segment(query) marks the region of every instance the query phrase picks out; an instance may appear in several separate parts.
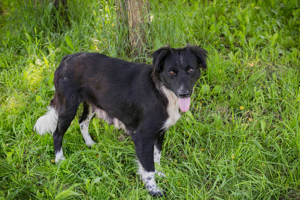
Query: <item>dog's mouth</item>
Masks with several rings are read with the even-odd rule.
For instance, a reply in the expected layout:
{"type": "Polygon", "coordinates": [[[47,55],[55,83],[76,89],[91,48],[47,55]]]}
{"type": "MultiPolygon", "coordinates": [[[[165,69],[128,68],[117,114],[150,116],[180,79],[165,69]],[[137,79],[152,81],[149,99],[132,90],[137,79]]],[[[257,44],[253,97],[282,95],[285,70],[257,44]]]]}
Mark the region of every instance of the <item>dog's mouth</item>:
{"type": "Polygon", "coordinates": [[[186,97],[188,98],[179,98],[179,106],[181,111],[184,112],[188,111],[190,107],[190,97],[186,97]]]}

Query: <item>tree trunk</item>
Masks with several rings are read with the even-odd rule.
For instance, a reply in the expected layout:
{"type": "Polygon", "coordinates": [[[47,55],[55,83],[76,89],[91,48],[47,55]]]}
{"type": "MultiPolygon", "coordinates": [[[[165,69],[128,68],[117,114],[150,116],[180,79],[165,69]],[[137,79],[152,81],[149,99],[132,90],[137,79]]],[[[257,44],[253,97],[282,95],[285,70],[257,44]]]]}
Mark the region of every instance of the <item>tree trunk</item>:
{"type": "Polygon", "coordinates": [[[143,52],[143,48],[147,42],[146,34],[146,30],[149,25],[149,5],[148,0],[116,0],[117,15],[117,19],[119,31],[125,39],[126,38],[124,42],[129,42],[130,46],[129,49],[132,54],[137,55],[142,52],[143,52]]]}

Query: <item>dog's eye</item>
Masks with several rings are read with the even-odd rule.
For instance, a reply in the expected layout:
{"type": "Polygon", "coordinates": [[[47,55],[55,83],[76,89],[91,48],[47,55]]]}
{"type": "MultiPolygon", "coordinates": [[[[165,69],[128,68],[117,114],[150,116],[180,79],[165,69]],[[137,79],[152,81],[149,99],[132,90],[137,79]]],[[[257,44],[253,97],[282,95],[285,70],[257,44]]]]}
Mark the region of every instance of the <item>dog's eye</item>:
{"type": "Polygon", "coordinates": [[[177,73],[173,71],[168,72],[173,75],[175,75],[177,73]]]}
{"type": "Polygon", "coordinates": [[[190,68],[186,71],[189,73],[195,72],[194,71],[194,69],[190,68]]]}

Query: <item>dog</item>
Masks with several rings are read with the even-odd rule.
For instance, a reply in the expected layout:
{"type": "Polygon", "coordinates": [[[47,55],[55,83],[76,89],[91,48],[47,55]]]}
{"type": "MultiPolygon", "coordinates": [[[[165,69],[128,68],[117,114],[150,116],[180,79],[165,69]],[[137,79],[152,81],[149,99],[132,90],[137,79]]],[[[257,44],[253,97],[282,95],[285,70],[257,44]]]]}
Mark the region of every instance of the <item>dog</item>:
{"type": "Polygon", "coordinates": [[[37,120],[34,129],[41,135],[48,132],[53,134],[55,154],[55,163],[64,160],[62,145],[63,137],[75,116],[79,105],[83,102],[83,113],[79,120],[81,132],[85,142],[89,146],[95,144],[88,132],[89,122],[95,114],[117,128],[122,128],[131,136],[135,145],[138,167],[138,172],[147,189],[152,196],[162,196],[166,193],[157,187],[154,175],[165,176],[163,172],[156,171],[154,163],[160,164],[161,152],[165,133],[180,117],[180,111],[185,112],[190,109],[190,98],[193,92],[194,85],[199,78],[203,69],[207,68],[207,51],[198,46],[187,46],[182,48],[161,47],[152,54],[153,58],[152,65],[129,62],[97,53],[77,53],[65,56],[62,60],[54,75],[55,94],[48,107],[48,112],[37,120]]]}

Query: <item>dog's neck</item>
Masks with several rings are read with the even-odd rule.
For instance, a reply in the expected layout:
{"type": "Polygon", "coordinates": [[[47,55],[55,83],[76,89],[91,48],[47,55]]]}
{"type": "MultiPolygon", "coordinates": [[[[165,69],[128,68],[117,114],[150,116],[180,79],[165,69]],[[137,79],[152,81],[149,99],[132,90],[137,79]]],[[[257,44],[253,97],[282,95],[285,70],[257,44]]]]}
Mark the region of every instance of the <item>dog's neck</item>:
{"type": "Polygon", "coordinates": [[[162,127],[162,129],[167,130],[173,125],[175,124],[180,117],[181,116],[179,112],[179,105],[178,98],[172,91],[168,89],[159,81],[160,82],[155,82],[156,86],[156,87],[160,93],[161,94],[164,96],[167,101],[166,103],[167,107],[166,107],[168,115],[168,117],[164,123],[162,127]]]}
{"type": "Polygon", "coordinates": [[[168,114],[168,118],[165,122],[163,126],[163,129],[167,130],[173,125],[177,122],[181,115],[180,116],[179,109],[179,105],[178,98],[172,91],[168,89],[164,86],[162,86],[161,89],[163,94],[164,94],[168,101],[167,110],[168,114]]]}

